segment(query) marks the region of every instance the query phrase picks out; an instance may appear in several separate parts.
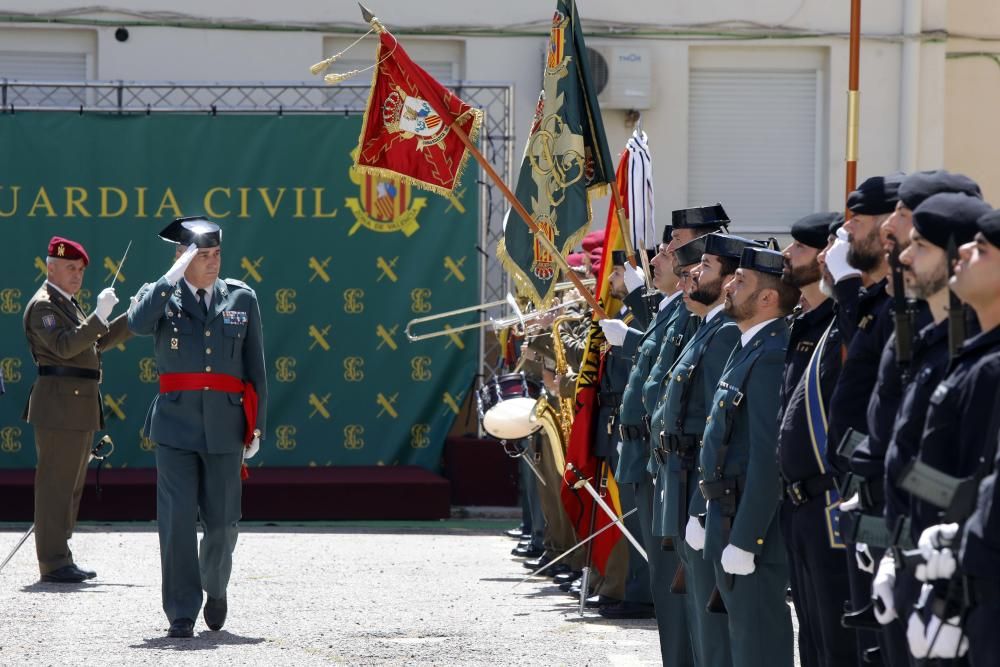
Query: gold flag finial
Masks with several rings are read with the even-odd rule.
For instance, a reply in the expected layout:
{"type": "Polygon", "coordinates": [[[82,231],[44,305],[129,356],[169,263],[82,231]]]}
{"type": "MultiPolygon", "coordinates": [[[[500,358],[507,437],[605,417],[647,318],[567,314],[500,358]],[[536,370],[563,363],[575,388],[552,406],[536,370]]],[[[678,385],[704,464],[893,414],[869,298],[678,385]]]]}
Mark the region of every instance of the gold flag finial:
{"type": "Polygon", "coordinates": [[[362,14],[363,20],[371,25],[371,26],[376,32],[380,34],[384,32],[385,28],[378,19],[372,12],[359,2],[358,4],[362,14]]]}

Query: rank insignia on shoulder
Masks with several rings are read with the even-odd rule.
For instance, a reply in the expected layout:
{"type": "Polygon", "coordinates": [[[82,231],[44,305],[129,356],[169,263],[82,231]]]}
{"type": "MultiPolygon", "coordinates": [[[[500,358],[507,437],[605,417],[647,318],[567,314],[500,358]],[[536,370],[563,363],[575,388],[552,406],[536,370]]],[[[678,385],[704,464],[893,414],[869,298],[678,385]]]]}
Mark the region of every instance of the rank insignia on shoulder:
{"type": "Polygon", "coordinates": [[[223,311],[223,323],[226,325],[244,325],[248,323],[248,316],[246,311],[223,311]]]}
{"type": "Polygon", "coordinates": [[[56,326],[56,319],[54,315],[50,314],[44,315],[41,319],[42,323],[46,330],[52,331],[56,326]]]}

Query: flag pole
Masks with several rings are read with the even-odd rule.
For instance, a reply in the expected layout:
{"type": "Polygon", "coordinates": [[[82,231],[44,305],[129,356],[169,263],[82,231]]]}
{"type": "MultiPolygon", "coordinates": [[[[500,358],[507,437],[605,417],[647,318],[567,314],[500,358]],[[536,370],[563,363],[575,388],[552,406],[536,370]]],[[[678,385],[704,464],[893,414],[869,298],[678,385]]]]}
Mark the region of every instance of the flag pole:
{"type": "MultiPolygon", "coordinates": [[[[861,17],[861,0],[851,0],[849,55],[849,77],[846,164],[846,191],[845,200],[856,187],[859,138],[859,117],[860,113],[859,98],[859,72],[861,17]]],[[[849,210],[845,215],[850,216],[849,210]]]]}
{"type": "MultiPolygon", "coordinates": [[[[435,109],[443,121],[465,146],[483,169],[499,188],[514,210],[522,219],[545,249],[552,254],[559,266],[574,285],[580,294],[593,309],[597,319],[607,319],[608,316],[596,297],[587,287],[553,243],[543,234],[531,215],[472,142],[467,135],[453,120],[448,112],[435,109]]],[[[385,26],[365,7],[359,3],[363,18],[378,33],[386,32],[385,26]]]]}

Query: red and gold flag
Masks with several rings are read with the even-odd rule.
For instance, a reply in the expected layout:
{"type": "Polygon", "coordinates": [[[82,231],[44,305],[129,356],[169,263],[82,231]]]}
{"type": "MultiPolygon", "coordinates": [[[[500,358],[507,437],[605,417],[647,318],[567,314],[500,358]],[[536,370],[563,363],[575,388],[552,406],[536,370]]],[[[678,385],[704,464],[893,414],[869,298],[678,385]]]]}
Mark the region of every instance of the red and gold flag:
{"type": "Polygon", "coordinates": [[[418,187],[447,196],[457,187],[469,156],[466,146],[452,129],[453,125],[465,133],[474,145],[477,140],[483,118],[483,112],[465,103],[411,60],[401,45],[391,33],[385,31],[380,34],[374,75],[359,142],[356,169],[363,173],[400,178],[418,187]]]}
{"type": "MultiPolygon", "coordinates": [[[[595,316],[592,320],[576,386],[574,419],[566,454],[566,464],[571,464],[597,488],[599,461],[594,452],[594,440],[598,428],[606,428],[605,424],[597,424],[599,390],[608,347],[598,320],[595,316]]],[[[597,506],[589,494],[572,488],[577,478],[567,467],[561,492],[561,500],[580,540],[590,536],[590,514],[596,510],[595,532],[611,523],[611,519],[597,506]]],[[[600,274],[596,286],[596,294],[601,305],[609,313],[619,312],[622,303],[610,295],[609,278],[612,268],[611,251],[625,249],[613,207],[608,212],[600,274]]],[[[593,542],[592,563],[603,575],[612,550],[622,536],[621,530],[613,528],[602,532],[593,542]]],[[[611,471],[605,467],[607,486],[604,490],[598,489],[605,497],[605,501],[620,516],[621,510],[617,487],[611,471]]],[[[616,170],[616,186],[622,194],[627,193],[629,152],[625,151],[616,170]]]]}

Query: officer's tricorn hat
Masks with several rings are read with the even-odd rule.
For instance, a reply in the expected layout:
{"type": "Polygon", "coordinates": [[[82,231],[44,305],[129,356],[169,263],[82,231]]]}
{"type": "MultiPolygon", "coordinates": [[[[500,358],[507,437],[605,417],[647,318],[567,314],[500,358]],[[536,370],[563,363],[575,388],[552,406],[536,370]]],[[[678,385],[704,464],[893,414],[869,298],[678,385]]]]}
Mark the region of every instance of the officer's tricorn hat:
{"type": "Polygon", "coordinates": [[[753,247],[749,246],[743,249],[742,255],[740,261],[740,269],[753,270],[778,276],[782,275],[784,266],[782,253],[768,248],[753,247]]]}
{"type": "MultiPolygon", "coordinates": [[[[624,266],[627,262],[627,255],[625,250],[613,250],[611,255],[612,259],[612,266],[624,266]]],[[[653,259],[658,251],[649,249],[645,251],[649,260],[653,259]]],[[[637,250],[637,257],[640,252],[643,252],[641,250],[637,250]]]]}
{"type": "Polygon", "coordinates": [[[703,206],[677,210],[672,211],[672,226],[676,229],[716,229],[728,225],[730,220],[721,203],[709,206],[703,206]]]}
{"type": "Polygon", "coordinates": [[[159,237],[165,241],[186,246],[194,244],[199,248],[212,248],[220,245],[222,233],[219,225],[201,216],[177,218],[169,224],[160,232],[159,237]]]}
{"type": "Polygon", "coordinates": [[[662,244],[669,244],[672,239],[672,233],[673,229],[672,225],[668,224],[664,227],[662,238],[662,244]]]}
{"type": "Polygon", "coordinates": [[[707,243],[708,236],[702,236],[691,241],[677,248],[674,252],[676,265],[680,267],[688,266],[700,262],[707,243]]]}
{"type": "Polygon", "coordinates": [[[703,253],[740,260],[742,256],[744,248],[749,247],[757,247],[762,248],[766,245],[759,241],[728,234],[713,233],[706,236],[706,245],[703,253]]]}

